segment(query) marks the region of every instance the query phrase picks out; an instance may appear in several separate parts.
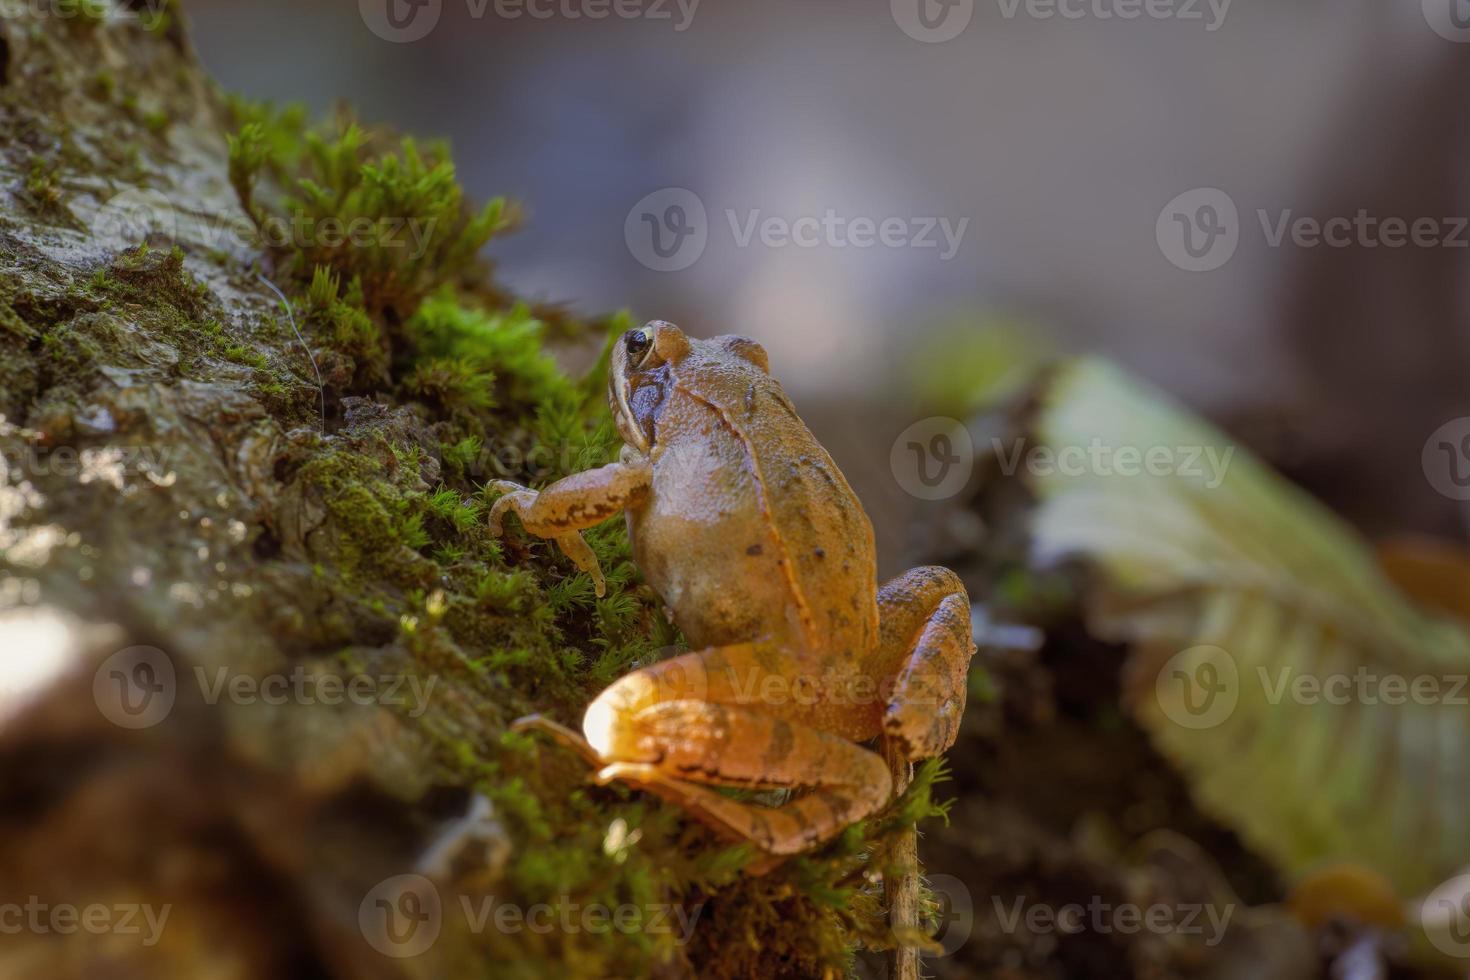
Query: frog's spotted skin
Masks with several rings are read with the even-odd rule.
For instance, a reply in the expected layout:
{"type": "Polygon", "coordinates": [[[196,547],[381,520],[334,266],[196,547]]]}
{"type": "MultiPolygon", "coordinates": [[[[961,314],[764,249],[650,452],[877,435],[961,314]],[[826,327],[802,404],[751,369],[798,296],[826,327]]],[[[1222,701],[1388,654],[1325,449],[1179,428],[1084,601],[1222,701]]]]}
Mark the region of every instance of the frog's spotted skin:
{"type": "Polygon", "coordinates": [[[623,780],[675,802],[723,834],[779,855],[798,852],[819,844],[887,803],[893,787],[882,757],[856,744],[883,735],[911,760],[940,754],[954,742],[965,701],[967,667],[973,653],[968,598],[957,576],[943,568],[919,568],[877,588],[872,525],[835,463],[801,422],[758,344],[741,337],[692,340],[671,324],[656,322],[624,335],[614,348],[608,395],[626,447],[621,462],[569,477],[539,492],[505,484],[489,520],[498,532],[505,511],[514,510],[528,533],[553,540],[602,587],[597,563],[579,532],[625,510],[636,561],[696,650],[623,676],[594,700],[583,718],[583,737],[537,717],[517,724],[552,731],[598,767],[598,781],[623,780]],[[705,786],[808,790],[782,807],[769,808],[736,801],[705,786]]]}

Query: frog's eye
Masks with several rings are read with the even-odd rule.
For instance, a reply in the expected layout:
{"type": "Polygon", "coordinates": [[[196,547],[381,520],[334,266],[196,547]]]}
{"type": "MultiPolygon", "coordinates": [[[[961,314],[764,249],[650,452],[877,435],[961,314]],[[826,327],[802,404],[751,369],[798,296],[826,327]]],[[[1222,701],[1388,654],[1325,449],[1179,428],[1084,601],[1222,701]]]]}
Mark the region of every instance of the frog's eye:
{"type": "Polygon", "coordinates": [[[629,331],[625,339],[625,345],[628,352],[630,364],[636,366],[641,362],[653,345],[653,331],[647,327],[629,331]]]}

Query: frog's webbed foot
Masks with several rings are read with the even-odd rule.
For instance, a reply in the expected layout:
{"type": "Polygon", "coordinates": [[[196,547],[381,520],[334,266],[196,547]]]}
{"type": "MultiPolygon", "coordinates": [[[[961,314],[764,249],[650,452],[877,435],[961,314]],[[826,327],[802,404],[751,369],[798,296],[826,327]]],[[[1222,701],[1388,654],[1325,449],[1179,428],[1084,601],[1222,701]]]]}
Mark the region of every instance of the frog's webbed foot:
{"type": "Polygon", "coordinates": [[[893,666],[893,694],[886,707],[883,720],[884,732],[910,761],[938,756],[955,742],[966,702],[968,667],[976,648],[972,638],[970,604],[964,587],[956,574],[942,567],[920,567],[895,578],[879,590],[881,662],[893,666]]]}

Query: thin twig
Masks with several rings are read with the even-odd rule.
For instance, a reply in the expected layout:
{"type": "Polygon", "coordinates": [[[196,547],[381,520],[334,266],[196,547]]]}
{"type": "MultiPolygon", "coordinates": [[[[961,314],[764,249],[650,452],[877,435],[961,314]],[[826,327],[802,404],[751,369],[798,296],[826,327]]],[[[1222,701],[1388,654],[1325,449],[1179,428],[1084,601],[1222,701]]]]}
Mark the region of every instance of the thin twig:
{"type": "MultiPolygon", "coordinates": [[[[916,829],[911,825],[899,832],[890,848],[887,866],[900,869],[897,874],[884,874],[884,890],[889,912],[889,926],[896,940],[888,958],[890,980],[920,980],[920,948],[911,944],[918,931],[919,891],[919,872],[916,829]]],[[[907,789],[912,777],[912,765],[899,750],[895,742],[885,739],[883,745],[885,759],[889,767],[896,797],[907,789]]]]}

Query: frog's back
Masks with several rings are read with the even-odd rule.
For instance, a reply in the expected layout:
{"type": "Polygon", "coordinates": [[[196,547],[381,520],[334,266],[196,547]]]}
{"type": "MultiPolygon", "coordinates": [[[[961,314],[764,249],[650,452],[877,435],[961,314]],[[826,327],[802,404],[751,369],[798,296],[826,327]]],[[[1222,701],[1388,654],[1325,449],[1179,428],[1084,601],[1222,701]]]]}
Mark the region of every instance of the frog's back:
{"type": "Polygon", "coordinates": [[[685,575],[661,588],[659,569],[647,570],[694,643],[735,642],[778,630],[804,640],[812,649],[861,657],[876,644],[878,617],[876,602],[876,557],[871,523],[835,462],[804,425],[780,385],[760,364],[730,355],[729,338],[692,342],[690,352],[676,367],[672,389],[661,412],[651,518],[662,528],[646,527],[645,532],[681,535],[685,554],[709,554],[709,575],[685,575]],[[685,501],[680,512],[663,511],[660,501],[685,501]]]}

